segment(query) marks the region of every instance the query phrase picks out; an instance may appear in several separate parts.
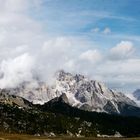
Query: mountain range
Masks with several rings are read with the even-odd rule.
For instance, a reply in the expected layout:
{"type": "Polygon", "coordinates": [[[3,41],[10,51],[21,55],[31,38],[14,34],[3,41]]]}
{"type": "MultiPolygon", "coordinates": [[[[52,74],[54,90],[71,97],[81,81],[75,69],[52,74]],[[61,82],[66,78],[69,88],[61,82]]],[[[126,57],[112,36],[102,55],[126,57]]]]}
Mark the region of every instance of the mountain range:
{"type": "Polygon", "coordinates": [[[30,82],[25,82],[17,87],[15,88],[8,88],[0,90],[0,131],[8,133],[22,133],[38,135],[53,136],[58,135],[81,136],[100,136],[107,135],[116,136],[117,133],[120,136],[129,137],[140,136],[140,109],[136,103],[132,100],[120,92],[115,91],[107,87],[102,83],[95,80],[91,80],[83,75],[77,74],[73,74],[65,72],[61,70],[55,74],[55,78],[52,85],[48,85],[47,83],[38,81],[34,84],[30,82]]]}
{"type": "Polygon", "coordinates": [[[88,78],[82,75],[78,74],[73,74],[65,72],[63,70],[56,72],[52,85],[48,85],[47,83],[37,81],[37,86],[31,86],[34,85],[30,82],[26,82],[22,84],[15,88],[9,89],[4,89],[12,95],[16,95],[24,98],[29,101],[34,103],[35,104],[43,104],[57,97],[60,97],[64,93],[67,98],[67,103],[73,107],[75,107],[86,111],[90,111],[103,112],[111,114],[120,114],[131,115],[135,115],[139,114],[139,109],[137,104],[132,100],[123,94],[123,93],[115,91],[111,89],[110,89],[102,83],[95,80],[91,80],[88,78]],[[137,113],[134,113],[133,111],[137,110],[137,113]]]}

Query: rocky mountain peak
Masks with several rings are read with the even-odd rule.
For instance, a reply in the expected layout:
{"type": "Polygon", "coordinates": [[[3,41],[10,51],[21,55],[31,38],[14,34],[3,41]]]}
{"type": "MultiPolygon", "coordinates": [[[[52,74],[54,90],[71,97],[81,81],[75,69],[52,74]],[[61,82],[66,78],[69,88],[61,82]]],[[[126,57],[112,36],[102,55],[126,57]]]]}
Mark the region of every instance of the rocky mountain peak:
{"type": "Polygon", "coordinates": [[[56,72],[55,77],[57,80],[61,81],[62,79],[62,81],[67,79],[68,78],[72,77],[72,74],[69,73],[64,71],[65,70],[60,70],[56,72]]]}

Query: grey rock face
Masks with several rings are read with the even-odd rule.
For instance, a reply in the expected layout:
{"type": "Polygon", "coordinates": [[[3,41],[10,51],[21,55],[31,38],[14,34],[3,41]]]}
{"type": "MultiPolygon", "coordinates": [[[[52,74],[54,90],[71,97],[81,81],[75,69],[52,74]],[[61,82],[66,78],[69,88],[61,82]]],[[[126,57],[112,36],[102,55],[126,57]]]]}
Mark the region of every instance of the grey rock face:
{"type": "Polygon", "coordinates": [[[21,97],[13,95],[9,95],[10,90],[3,89],[2,91],[0,88],[0,103],[7,104],[14,106],[16,106],[20,108],[29,108],[33,105],[28,101],[26,100],[21,97]]]}

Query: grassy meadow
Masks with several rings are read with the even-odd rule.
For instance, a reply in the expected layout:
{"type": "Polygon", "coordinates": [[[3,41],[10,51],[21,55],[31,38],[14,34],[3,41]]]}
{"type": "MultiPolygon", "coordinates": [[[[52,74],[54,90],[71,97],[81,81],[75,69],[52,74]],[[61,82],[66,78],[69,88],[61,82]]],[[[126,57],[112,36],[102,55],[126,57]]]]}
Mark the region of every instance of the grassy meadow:
{"type": "Polygon", "coordinates": [[[12,134],[0,134],[0,140],[140,140],[140,138],[101,138],[87,137],[88,138],[82,137],[84,138],[80,137],[82,138],[68,137],[48,137],[38,136],[26,135],[12,134]]]}

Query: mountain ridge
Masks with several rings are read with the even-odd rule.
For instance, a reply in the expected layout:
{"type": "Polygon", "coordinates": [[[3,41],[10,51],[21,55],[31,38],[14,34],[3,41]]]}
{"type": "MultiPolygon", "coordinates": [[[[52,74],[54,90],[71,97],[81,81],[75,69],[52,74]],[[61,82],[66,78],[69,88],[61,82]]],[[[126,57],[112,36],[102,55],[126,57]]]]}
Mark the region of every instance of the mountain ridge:
{"type": "Polygon", "coordinates": [[[139,129],[140,121],[140,117],[123,115],[116,114],[112,114],[93,112],[82,110],[78,108],[74,107],[72,107],[68,102],[68,100],[64,92],[60,97],[57,97],[42,105],[38,104],[34,104],[30,103],[30,107],[27,106],[27,107],[22,104],[11,104],[11,102],[15,102],[17,100],[16,98],[22,102],[22,101],[26,100],[21,97],[17,97],[15,95],[13,99],[8,93],[6,95],[6,99],[8,99],[8,102],[4,102],[2,101],[5,100],[5,96],[2,96],[3,100],[1,100],[0,101],[0,130],[1,132],[30,134],[35,135],[39,134],[37,135],[51,136],[53,133],[53,136],[60,136],[64,135],[67,136],[73,136],[77,137],[82,136],[92,136],[96,137],[99,135],[109,135],[114,136],[116,133],[120,133],[121,136],[129,137],[140,136],[140,127],[139,129]]]}
{"type": "Polygon", "coordinates": [[[37,87],[33,87],[29,85],[33,83],[25,83],[17,88],[13,89],[9,89],[9,94],[13,95],[17,95],[22,97],[30,101],[31,102],[39,104],[43,104],[57,97],[59,97],[64,94],[66,99],[67,97],[67,103],[73,107],[76,107],[83,110],[109,113],[112,114],[123,114],[123,107],[131,108],[132,110],[132,105],[134,110],[138,107],[136,103],[132,100],[123,94],[123,93],[112,90],[107,87],[102,83],[94,80],[91,80],[84,76],[79,74],[72,74],[61,70],[55,73],[55,78],[54,83],[50,86],[43,82],[38,82],[37,87]]]}

